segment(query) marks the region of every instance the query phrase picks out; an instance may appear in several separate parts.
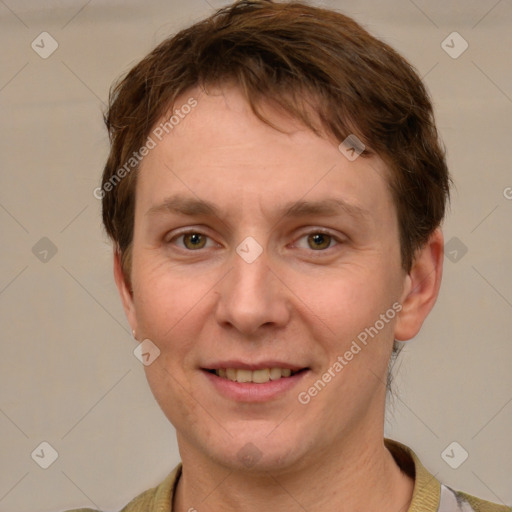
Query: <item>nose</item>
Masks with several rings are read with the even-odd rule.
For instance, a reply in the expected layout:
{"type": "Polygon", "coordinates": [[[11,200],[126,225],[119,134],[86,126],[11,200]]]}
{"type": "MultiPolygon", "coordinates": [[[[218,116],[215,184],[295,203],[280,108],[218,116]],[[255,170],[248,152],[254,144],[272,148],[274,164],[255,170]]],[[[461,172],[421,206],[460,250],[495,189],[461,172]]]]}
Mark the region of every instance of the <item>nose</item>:
{"type": "Polygon", "coordinates": [[[231,326],[246,336],[253,336],[262,330],[279,328],[286,325],[290,317],[290,303],[288,295],[289,291],[269,265],[269,259],[264,251],[256,260],[249,263],[236,253],[232,256],[234,267],[222,281],[217,289],[220,295],[216,310],[216,321],[224,327],[231,326]]]}

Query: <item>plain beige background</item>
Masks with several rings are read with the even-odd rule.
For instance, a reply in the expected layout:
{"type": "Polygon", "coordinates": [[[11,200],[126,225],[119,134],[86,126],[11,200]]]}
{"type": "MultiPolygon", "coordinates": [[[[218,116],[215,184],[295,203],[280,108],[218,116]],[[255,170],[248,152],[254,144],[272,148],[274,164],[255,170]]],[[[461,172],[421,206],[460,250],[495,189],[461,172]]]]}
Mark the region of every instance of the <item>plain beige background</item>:
{"type": "MultiPolygon", "coordinates": [[[[1,345],[0,370],[0,512],[46,512],[81,506],[117,511],[137,494],[162,480],[179,460],[174,432],[151,396],[112,279],[111,249],[100,224],[100,202],[93,196],[107,152],[107,138],[101,119],[110,84],[170,33],[204,17],[224,3],[216,1],[124,0],[0,0],[0,52],[1,160],[0,205],[1,246],[0,285],[1,345]],[[44,440],[58,452],[58,459],[45,471],[30,456],[44,440]],[[30,45],[45,38],[45,52],[52,42],[40,33],[49,32],[59,48],[44,60],[30,45]]],[[[396,367],[398,396],[389,409],[386,434],[411,446],[434,475],[448,485],[493,501],[512,504],[512,257],[512,0],[411,1],[333,0],[323,3],[352,16],[407,57],[423,77],[434,99],[440,132],[447,147],[450,168],[457,186],[444,230],[450,256],[445,259],[445,274],[440,299],[419,336],[406,347],[396,367]],[[452,469],[440,455],[455,440],[470,455],[458,469],[452,469]],[[463,48],[466,40],[469,46],[457,59],[452,56],[463,48]]]]}

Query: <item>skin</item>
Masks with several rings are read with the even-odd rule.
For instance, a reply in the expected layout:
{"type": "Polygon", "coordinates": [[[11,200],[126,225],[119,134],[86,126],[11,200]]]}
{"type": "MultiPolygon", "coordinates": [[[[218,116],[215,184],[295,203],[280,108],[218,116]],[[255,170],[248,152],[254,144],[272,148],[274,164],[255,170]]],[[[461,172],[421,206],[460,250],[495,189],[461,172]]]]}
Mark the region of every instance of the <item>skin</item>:
{"type": "Polygon", "coordinates": [[[114,272],[126,313],[138,340],[150,339],[162,353],[145,371],[153,394],[176,431],[183,468],[174,503],[176,511],[258,511],[271,503],[274,510],[302,511],[407,510],[412,496],[414,480],[402,473],[383,442],[387,368],[394,339],[407,340],[415,336],[437,299],[442,274],[443,238],[439,228],[417,255],[409,274],[401,266],[397,215],[387,183],[390,174],[378,156],[350,161],[338,150],[339,142],[326,135],[321,138],[268,105],[265,113],[288,133],[280,133],[257,119],[236,87],[225,85],[208,91],[193,90],[175,102],[179,107],[192,95],[199,103],[142,161],[137,187],[131,275],[123,276],[118,253],[114,258],[114,272]],[[217,359],[265,360],[277,358],[309,369],[298,385],[278,398],[259,403],[237,402],[219,394],[201,369],[217,359]],[[297,394],[310,388],[350,345],[359,333],[376,322],[397,301],[403,308],[306,406],[298,402],[297,394]],[[353,217],[345,208],[332,215],[310,213],[290,219],[282,214],[283,206],[298,200],[325,202],[329,198],[341,199],[367,213],[353,217]],[[219,215],[180,215],[158,206],[175,194],[188,198],[207,200],[219,207],[219,215]],[[235,250],[248,235],[254,238],[264,251],[253,263],[246,263],[235,250]],[[249,468],[239,455],[251,442],[259,457],[249,468]],[[205,235],[196,249],[197,239],[181,236],[186,229],[205,235]],[[321,231],[333,235],[322,239],[307,237],[321,231]]]}

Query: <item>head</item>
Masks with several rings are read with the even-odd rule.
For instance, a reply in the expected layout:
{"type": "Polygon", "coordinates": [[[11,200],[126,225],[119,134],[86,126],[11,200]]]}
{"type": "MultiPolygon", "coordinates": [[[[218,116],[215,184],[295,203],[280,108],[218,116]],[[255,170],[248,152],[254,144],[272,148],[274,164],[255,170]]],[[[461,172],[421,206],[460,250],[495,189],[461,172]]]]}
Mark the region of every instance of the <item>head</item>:
{"type": "Polygon", "coordinates": [[[414,338],[435,302],[441,280],[443,240],[439,227],[444,216],[450,181],[428,94],[413,68],[389,46],[371,36],[355,21],[339,13],[294,2],[242,1],[226,8],[161,43],[113,88],[106,120],[112,145],[98,194],[103,200],[103,222],[114,243],[115,276],[127,315],[138,339],[151,339],[161,354],[145,371],[154,395],[186,446],[204,449],[212,458],[236,461],[239,451],[250,442],[261,448],[263,464],[283,463],[319,450],[381,417],[390,359],[398,350],[397,342],[414,338]],[[269,359],[293,363],[300,371],[294,391],[257,404],[226,398],[210,383],[212,366],[227,361],[263,361],[269,359]],[[357,146],[347,152],[347,138],[357,146]],[[310,441],[296,450],[305,435],[310,441]],[[279,423],[288,408],[289,420],[279,423]],[[319,417],[323,423],[323,434],[318,431],[319,417]],[[250,433],[243,425],[252,420],[250,433]]]}

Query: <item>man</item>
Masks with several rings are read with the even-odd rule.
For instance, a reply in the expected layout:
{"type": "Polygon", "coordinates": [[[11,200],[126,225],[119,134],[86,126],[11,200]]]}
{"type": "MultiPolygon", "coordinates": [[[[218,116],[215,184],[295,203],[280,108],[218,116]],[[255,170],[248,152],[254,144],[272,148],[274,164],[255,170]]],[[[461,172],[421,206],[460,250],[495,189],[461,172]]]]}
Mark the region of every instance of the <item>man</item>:
{"type": "Polygon", "coordinates": [[[246,511],[267,510],[345,512],[360,510],[419,511],[511,511],[509,507],[493,504],[440,485],[407,446],[382,437],[389,361],[399,350],[398,342],[414,338],[436,301],[442,277],[443,237],[440,228],[449,194],[450,180],[427,92],[415,72],[402,57],[342,14],[297,3],[242,0],[165,41],[132,69],[113,91],[106,120],[111,139],[111,150],[97,196],[103,199],[103,221],[114,243],[114,272],[127,317],[144,357],[146,375],[155,398],[175,428],[182,461],[162,484],[134,499],[123,511],[246,511]]]}

